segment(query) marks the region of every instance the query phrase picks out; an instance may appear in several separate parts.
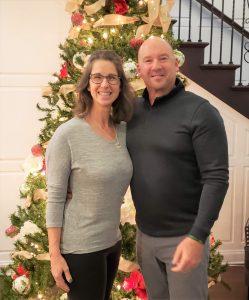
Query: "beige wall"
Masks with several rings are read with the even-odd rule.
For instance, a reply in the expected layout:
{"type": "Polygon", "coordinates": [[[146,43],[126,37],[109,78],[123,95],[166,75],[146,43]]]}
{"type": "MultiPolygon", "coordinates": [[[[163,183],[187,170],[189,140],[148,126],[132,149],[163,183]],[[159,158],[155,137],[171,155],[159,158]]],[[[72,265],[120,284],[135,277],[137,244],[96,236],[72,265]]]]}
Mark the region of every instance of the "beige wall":
{"type": "Polygon", "coordinates": [[[10,238],[5,237],[4,231],[10,224],[8,217],[11,213],[15,211],[17,205],[22,203],[19,198],[19,187],[23,182],[24,176],[20,166],[30,152],[30,148],[37,142],[37,138],[41,124],[38,119],[41,115],[36,108],[36,103],[41,100],[41,87],[47,84],[51,74],[59,69],[60,65],[58,45],[65,40],[70,24],[70,17],[64,10],[64,1],[58,0],[0,0],[0,110],[1,114],[0,123],[0,265],[9,260],[9,253],[12,248],[12,242],[10,238]]]}
{"type": "Polygon", "coordinates": [[[213,230],[215,237],[221,239],[223,242],[222,249],[225,259],[231,263],[239,263],[244,261],[244,228],[246,221],[249,217],[249,120],[238,113],[214,96],[193,82],[189,80],[190,84],[188,88],[190,90],[209,100],[220,112],[223,118],[225,125],[228,139],[230,175],[230,185],[218,220],[214,225],[213,230]]]}

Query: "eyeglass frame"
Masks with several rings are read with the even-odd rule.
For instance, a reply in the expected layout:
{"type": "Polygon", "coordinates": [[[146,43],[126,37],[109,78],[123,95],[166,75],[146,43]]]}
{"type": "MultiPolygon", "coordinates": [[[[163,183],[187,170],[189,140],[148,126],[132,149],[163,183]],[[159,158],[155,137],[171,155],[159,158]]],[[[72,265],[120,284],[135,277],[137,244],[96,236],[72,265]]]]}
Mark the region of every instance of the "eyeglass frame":
{"type": "Polygon", "coordinates": [[[108,74],[110,75],[105,76],[99,73],[94,73],[89,75],[89,79],[95,84],[102,84],[103,80],[106,79],[108,83],[108,84],[113,85],[118,85],[116,84],[120,83],[121,79],[121,77],[117,75],[113,74],[108,74]],[[92,80],[92,76],[94,75],[98,75],[102,78],[101,82],[97,83],[92,80]],[[108,76],[112,76],[118,79],[120,81],[116,83],[110,83],[108,79],[108,77],[111,78],[108,76]]]}

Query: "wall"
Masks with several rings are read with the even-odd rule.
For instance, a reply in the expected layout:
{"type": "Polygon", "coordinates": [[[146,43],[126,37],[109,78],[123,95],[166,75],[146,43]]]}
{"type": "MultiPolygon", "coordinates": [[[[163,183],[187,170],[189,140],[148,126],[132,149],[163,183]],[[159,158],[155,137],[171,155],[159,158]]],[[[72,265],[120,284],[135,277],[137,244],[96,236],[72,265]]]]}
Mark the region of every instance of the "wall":
{"type": "Polygon", "coordinates": [[[24,176],[21,167],[22,162],[30,152],[30,148],[37,142],[37,137],[42,124],[38,120],[41,115],[36,108],[36,103],[41,100],[41,87],[45,85],[51,78],[51,74],[60,68],[59,52],[58,47],[59,43],[64,41],[68,31],[70,23],[70,17],[64,10],[64,1],[56,0],[0,0],[0,109],[1,113],[0,124],[0,265],[9,260],[9,253],[12,248],[12,242],[10,238],[5,237],[4,231],[10,224],[8,217],[22,201],[18,198],[19,192],[19,187],[23,182],[24,176]]]}
{"type": "Polygon", "coordinates": [[[215,224],[212,230],[215,237],[221,239],[223,243],[221,250],[225,258],[230,264],[235,263],[244,263],[244,229],[246,221],[249,217],[249,120],[241,115],[223,102],[194,82],[188,79],[189,84],[187,89],[205,98],[220,111],[224,121],[228,139],[229,157],[229,188],[217,222],[215,224]]]}

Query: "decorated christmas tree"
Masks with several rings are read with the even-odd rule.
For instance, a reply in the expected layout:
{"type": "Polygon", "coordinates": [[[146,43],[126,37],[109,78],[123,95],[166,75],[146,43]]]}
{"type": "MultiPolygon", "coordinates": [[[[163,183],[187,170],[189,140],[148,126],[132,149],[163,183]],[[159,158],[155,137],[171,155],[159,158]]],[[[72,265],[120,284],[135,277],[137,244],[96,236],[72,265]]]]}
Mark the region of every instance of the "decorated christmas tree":
{"type": "MultiPolygon", "coordinates": [[[[50,263],[48,251],[48,242],[45,219],[46,200],[47,196],[45,175],[46,168],[44,159],[47,145],[57,127],[72,117],[72,111],[77,97],[76,86],[90,54],[94,51],[100,49],[108,49],[116,51],[123,59],[123,65],[127,77],[139,95],[145,84],[136,74],[136,64],[137,50],[146,38],[152,35],[156,35],[166,39],[172,44],[180,63],[184,62],[184,57],[177,49],[179,42],[174,39],[172,34],[170,12],[174,4],[174,0],[167,0],[163,2],[156,0],[69,0],[66,5],[66,11],[71,14],[72,25],[68,37],[64,43],[60,45],[62,64],[61,69],[53,75],[54,80],[48,83],[43,89],[43,102],[38,104],[37,108],[44,113],[44,117],[40,119],[43,123],[43,127],[39,135],[38,142],[31,150],[31,154],[25,161],[23,167],[27,176],[20,189],[20,193],[23,203],[10,217],[11,225],[6,231],[6,235],[14,239],[14,250],[12,254],[12,263],[2,269],[0,275],[3,282],[2,296],[4,300],[27,299],[66,299],[66,295],[60,290],[56,288],[55,283],[50,271],[50,263]]],[[[147,299],[143,278],[135,261],[135,212],[129,190],[122,206],[122,217],[120,226],[123,240],[122,253],[118,274],[113,289],[112,298],[116,300],[123,299],[147,299]]],[[[221,272],[225,272],[225,268],[217,269],[217,265],[221,266],[222,258],[217,261],[216,248],[210,263],[213,269],[212,277],[216,281],[221,272]]]]}

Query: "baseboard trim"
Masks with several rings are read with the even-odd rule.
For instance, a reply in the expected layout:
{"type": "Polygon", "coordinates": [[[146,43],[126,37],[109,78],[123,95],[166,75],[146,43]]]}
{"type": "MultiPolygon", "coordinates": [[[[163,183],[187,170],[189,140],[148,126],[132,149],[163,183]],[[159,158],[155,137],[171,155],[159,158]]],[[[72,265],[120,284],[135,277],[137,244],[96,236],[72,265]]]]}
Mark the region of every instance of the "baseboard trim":
{"type": "Polygon", "coordinates": [[[226,263],[227,261],[229,265],[244,264],[244,250],[240,249],[241,250],[221,250],[220,253],[224,256],[224,260],[226,263]]]}
{"type": "Polygon", "coordinates": [[[11,263],[11,259],[10,255],[11,251],[3,251],[1,252],[0,253],[0,267],[6,266],[7,265],[11,263]]]}

